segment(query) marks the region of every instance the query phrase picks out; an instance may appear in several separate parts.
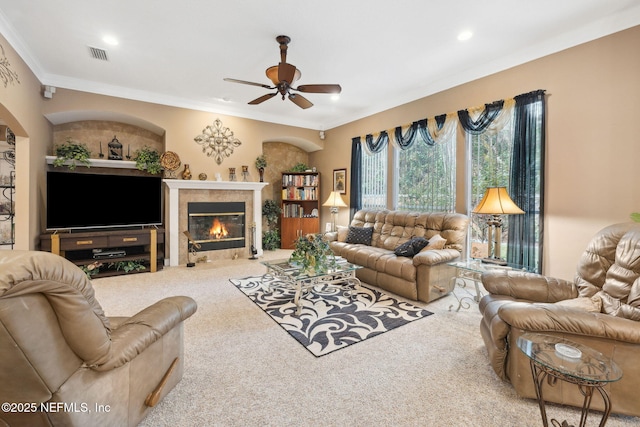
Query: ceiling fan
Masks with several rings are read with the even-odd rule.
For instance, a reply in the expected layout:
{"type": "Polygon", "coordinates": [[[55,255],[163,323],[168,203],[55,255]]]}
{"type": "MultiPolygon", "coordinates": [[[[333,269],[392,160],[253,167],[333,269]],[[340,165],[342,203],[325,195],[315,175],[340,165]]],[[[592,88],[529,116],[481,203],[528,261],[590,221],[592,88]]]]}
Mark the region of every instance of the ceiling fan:
{"type": "Polygon", "coordinates": [[[295,88],[293,85],[301,76],[301,72],[293,65],[286,62],[287,46],[291,40],[289,36],[281,35],[275,38],[280,46],[280,52],[281,60],[278,65],[270,67],[266,70],[266,75],[272,81],[273,86],[241,80],[229,78],[224,78],[225,81],[250,85],[262,87],[268,89],[277,89],[276,92],[267,94],[250,101],[248,104],[253,105],[259,104],[281,93],[283,101],[287,96],[294,103],[305,110],[313,105],[308,99],[297,93],[292,92],[338,94],[341,92],[341,86],[337,84],[321,84],[301,85],[295,88]]]}

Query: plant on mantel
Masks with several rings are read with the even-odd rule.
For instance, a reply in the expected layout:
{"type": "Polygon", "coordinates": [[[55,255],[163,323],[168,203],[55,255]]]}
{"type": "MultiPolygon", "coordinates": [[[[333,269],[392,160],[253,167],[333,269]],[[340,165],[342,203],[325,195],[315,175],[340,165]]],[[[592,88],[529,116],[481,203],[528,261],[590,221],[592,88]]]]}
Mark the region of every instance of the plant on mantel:
{"type": "Polygon", "coordinates": [[[142,171],[146,171],[151,174],[159,174],[163,169],[161,162],[161,156],[158,150],[147,146],[135,151],[135,156],[136,168],[142,171]]]}
{"type": "Polygon", "coordinates": [[[90,167],[91,165],[90,159],[91,153],[84,143],[75,142],[68,138],[64,144],[57,145],[55,148],[56,159],[53,160],[53,166],[56,167],[67,165],[70,170],[74,170],[78,164],[90,167]]]}

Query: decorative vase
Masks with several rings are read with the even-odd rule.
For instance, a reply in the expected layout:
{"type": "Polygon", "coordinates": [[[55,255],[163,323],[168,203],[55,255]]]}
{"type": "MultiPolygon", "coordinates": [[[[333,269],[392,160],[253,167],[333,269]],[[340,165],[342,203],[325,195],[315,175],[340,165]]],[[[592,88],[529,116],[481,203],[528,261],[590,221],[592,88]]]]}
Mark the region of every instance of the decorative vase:
{"type": "Polygon", "coordinates": [[[188,180],[191,179],[192,175],[189,166],[189,164],[185,164],[185,167],[182,173],[182,177],[184,180],[188,180]]]}
{"type": "Polygon", "coordinates": [[[264,182],[264,168],[260,168],[258,169],[259,173],[259,180],[260,182],[264,182]]]}

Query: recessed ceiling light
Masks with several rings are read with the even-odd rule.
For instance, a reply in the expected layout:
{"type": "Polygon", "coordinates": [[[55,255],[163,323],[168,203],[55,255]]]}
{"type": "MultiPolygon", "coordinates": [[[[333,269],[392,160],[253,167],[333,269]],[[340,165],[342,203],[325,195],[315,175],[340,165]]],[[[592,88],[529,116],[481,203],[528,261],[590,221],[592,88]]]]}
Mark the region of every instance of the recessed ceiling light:
{"type": "Polygon", "coordinates": [[[471,31],[467,30],[460,32],[457,38],[460,41],[465,41],[470,39],[473,35],[473,34],[471,31]]]}
{"type": "Polygon", "coordinates": [[[340,98],[339,94],[334,94],[331,97],[331,99],[332,101],[336,101],[340,99],[340,98]]]}
{"type": "Polygon", "coordinates": [[[114,46],[119,44],[118,40],[115,37],[107,35],[102,38],[103,41],[108,44],[114,46]]]}

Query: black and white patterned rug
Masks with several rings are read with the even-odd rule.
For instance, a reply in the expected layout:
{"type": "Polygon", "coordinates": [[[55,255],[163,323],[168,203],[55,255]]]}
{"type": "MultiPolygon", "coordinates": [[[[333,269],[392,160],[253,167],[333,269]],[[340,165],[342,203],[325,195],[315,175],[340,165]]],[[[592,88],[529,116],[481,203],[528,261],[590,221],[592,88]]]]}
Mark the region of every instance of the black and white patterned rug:
{"type": "Polygon", "coordinates": [[[360,285],[355,300],[343,295],[343,290],[336,288],[328,288],[314,289],[302,299],[303,307],[300,315],[296,315],[296,307],[293,302],[294,290],[269,285],[275,279],[259,276],[240,279],[229,279],[232,283],[314,355],[318,357],[386,332],[419,319],[429,316],[433,313],[375,290],[360,285]]]}

